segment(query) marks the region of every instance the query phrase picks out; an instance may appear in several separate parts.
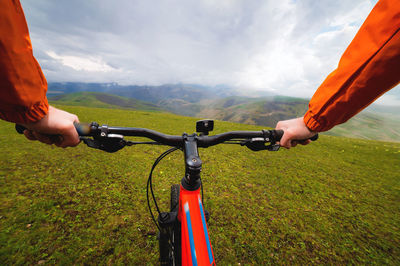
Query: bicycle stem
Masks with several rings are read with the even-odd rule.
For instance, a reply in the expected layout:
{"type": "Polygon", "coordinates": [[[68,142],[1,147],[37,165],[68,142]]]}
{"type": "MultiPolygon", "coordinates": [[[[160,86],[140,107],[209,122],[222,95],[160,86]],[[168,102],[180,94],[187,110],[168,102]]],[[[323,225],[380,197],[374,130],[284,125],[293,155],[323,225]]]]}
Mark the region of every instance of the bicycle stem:
{"type": "Polygon", "coordinates": [[[189,135],[184,133],[182,137],[184,142],[183,144],[185,164],[185,176],[181,182],[182,186],[187,190],[193,191],[198,189],[201,185],[200,174],[202,166],[202,162],[199,156],[197,142],[198,138],[196,133],[189,135]]]}

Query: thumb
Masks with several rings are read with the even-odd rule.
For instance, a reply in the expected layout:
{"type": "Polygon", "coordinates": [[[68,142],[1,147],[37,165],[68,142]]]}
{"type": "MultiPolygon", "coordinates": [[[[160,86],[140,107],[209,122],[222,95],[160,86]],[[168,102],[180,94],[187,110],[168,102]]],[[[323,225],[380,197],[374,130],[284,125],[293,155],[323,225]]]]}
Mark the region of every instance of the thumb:
{"type": "Polygon", "coordinates": [[[284,131],[284,133],[280,141],[280,146],[284,147],[288,149],[292,148],[291,147],[291,139],[290,134],[286,131],[284,131]]]}

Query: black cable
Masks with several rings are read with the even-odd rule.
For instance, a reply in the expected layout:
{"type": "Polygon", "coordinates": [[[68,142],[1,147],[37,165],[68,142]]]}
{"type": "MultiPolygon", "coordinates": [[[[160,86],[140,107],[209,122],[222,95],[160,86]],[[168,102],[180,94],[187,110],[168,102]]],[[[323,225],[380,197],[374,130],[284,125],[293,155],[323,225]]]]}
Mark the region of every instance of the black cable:
{"type": "Polygon", "coordinates": [[[165,144],[157,143],[159,142],[147,141],[140,142],[134,141],[126,141],[126,146],[129,146],[141,144],[156,145],[163,145],[165,144]]]}
{"type": "Polygon", "coordinates": [[[204,198],[203,187],[203,183],[201,177],[200,178],[201,190],[201,194],[202,200],[201,198],[203,207],[204,209],[204,198]]]}
{"type": "Polygon", "coordinates": [[[160,211],[157,203],[155,197],[152,187],[152,175],[153,171],[160,161],[169,154],[179,149],[179,148],[174,147],[166,151],[159,156],[153,164],[147,182],[146,194],[148,207],[153,221],[156,225],[159,231],[161,231],[159,226],[157,222],[151,209],[149,195],[149,186],[152,196],[152,197],[158,213],[160,214],[160,211]]]}
{"type": "Polygon", "coordinates": [[[238,142],[231,141],[227,141],[220,144],[241,144],[241,142],[237,141],[238,142]]]}
{"type": "Polygon", "coordinates": [[[148,208],[151,215],[153,221],[157,227],[160,232],[160,228],[158,224],[155,219],[154,214],[152,213],[149,199],[149,195],[148,191],[149,187],[150,178],[148,178],[147,185],[146,193],[147,199],[148,208]]]}
{"type": "Polygon", "coordinates": [[[158,229],[160,230],[160,229],[157,222],[156,221],[153,213],[151,209],[149,197],[149,187],[152,194],[153,201],[155,201],[155,203],[158,213],[160,213],[158,206],[155,200],[154,194],[152,188],[152,175],[153,171],[157,165],[165,156],[171,150],[168,150],[159,156],[153,164],[148,178],[146,192],[148,207],[152,218],[158,229]]]}
{"type": "MultiPolygon", "coordinates": [[[[164,158],[169,154],[178,149],[178,148],[174,147],[176,148],[172,148],[165,152],[157,159],[157,163],[155,163],[154,168],[151,170],[153,171],[157,164],[164,158]]],[[[152,196],[154,202],[158,213],[160,214],[160,211],[154,195],[152,184],[152,177],[150,183],[150,188],[152,196]]]]}

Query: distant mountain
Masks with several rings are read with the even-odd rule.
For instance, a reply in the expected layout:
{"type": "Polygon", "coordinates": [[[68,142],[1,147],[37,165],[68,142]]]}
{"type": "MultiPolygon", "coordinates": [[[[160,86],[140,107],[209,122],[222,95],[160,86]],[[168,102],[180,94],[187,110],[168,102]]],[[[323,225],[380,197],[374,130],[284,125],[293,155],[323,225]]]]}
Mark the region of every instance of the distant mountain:
{"type": "Polygon", "coordinates": [[[386,106],[373,104],[367,108],[368,111],[376,113],[394,115],[400,115],[400,106],[386,106]]]}
{"type": "Polygon", "coordinates": [[[99,92],[92,92],[83,91],[58,95],[49,97],[50,101],[55,102],[59,104],[109,108],[124,108],[142,110],[167,111],[181,115],[203,117],[227,121],[250,124],[261,125],[270,127],[274,127],[278,121],[294,117],[301,116],[307,110],[307,100],[303,99],[279,96],[259,98],[254,98],[234,96],[225,98],[201,100],[196,102],[190,102],[188,98],[182,94],[182,98],[171,98],[163,99],[155,103],[142,101],[135,99],[99,92]]]}
{"type": "Polygon", "coordinates": [[[305,112],[307,105],[307,100],[303,99],[279,96],[254,98],[239,96],[224,97],[235,92],[226,87],[222,87],[220,91],[215,91],[211,88],[198,85],[189,85],[185,84],[154,86],[123,86],[113,83],[50,83],[48,93],[49,99],[60,104],[77,105],[81,105],[95,107],[125,108],[150,110],[162,110],[186,116],[206,117],[215,119],[268,126],[273,127],[277,121],[301,115],[305,112]]]}
{"type": "Polygon", "coordinates": [[[205,105],[200,112],[199,116],[204,117],[208,117],[226,121],[231,121],[241,123],[260,125],[271,127],[274,127],[278,121],[300,116],[304,114],[307,109],[308,100],[297,98],[278,96],[271,97],[257,98],[235,97],[230,97],[219,100],[216,100],[205,105]]]}
{"type": "Polygon", "coordinates": [[[345,123],[337,126],[324,134],[328,135],[349,137],[352,138],[358,138],[374,140],[389,141],[393,141],[400,142],[400,111],[394,112],[400,108],[391,106],[387,107],[375,105],[363,111],[355,116],[345,123]]]}
{"type": "MultiPolygon", "coordinates": [[[[301,116],[306,112],[309,100],[305,99],[281,96],[272,96],[254,97],[236,96],[241,94],[235,90],[224,86],[211,87],[189,84],[179,84],[155,86],[122,86],[115,83],[49,83],[48,95],[50,100],[61,104],[89,106],[93,107],[124,108],[143,110],[166,111],[182,115],[206,118],[272,127],[279,121],[301,116]]],[[[326,134],[341,136],[392,141],[400,141],[400,107],[388,107],[373,105],[345,123],[331,130],[326,134]]],[[[262,95],[261,93],[246,91],[253,96],[262,95]]]]}
{"type": "Polygon", "coordinates": [[[108,108],[121,108],[152,111],[166,111],[154,104],[130,98],[123,97],[109,94],[96,92],[77,92],[73,93],[65,94],[49,97],[49,102],[55,102],[58,104],[93,107],[108,108]]]}
{"type": "Polygon", "coordinates": [[[158,103],[159,101],[171,99],[180,99],[192,103],[207,99],[216,99],[230,96],[238,94],[235,90],[223,86],[211,87],[193,84],[168,84],[157,86],[120,85],[116,83],[78,83],[74,82],[56,83],[48,83],[48,96],[53,96],[61,94],[71,93],[83,91],[100,92],[112,94],[125,97],[134,98],[140,100],[154,103],[158,103]]]}

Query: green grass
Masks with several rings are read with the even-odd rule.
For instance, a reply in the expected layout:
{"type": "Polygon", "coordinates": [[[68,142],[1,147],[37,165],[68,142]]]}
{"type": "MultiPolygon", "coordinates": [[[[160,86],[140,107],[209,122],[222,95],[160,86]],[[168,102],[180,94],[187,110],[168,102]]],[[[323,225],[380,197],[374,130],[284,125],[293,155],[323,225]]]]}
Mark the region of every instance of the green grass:
{"type": "MultiPolygon", "coordinates": [[[[205,194],[205,207],[212,215],[208,226],[217,264],[364,264],[381,264],[400,265],[400,144],[323,136],[309,146],[275,152],[253,152],[240,146],[222,145],[200,150],[203,166],[203,178],[205,194]]],[[[0,260],[3,265],[48,263],[65,265],[74,264],[157,264],[158,248],[155,227],[147,211],[145,196],[146,179],[153,162],[166,147],[140,146],[127,148],[113,154],[91,149],[82,144],[75,148],[61,149],[26,140],[15,132],[12,124],[0,121],[0,189],[0,260]]],[[[196,119],[163,113],[63,106],[66,110],[77,114],[81,121],[93,121],[111,125],[145,127],[171,134],[194,131],[196,119]]],[[[154,186],[163,209],[167,208],[170,184],[179,182],[183,174],[183,156],[179,151],[164,159],[155,171],[154,186]]],[[[216,121],[214,133],[231,130],[253,130],[261,127],[216,121]]]]}

